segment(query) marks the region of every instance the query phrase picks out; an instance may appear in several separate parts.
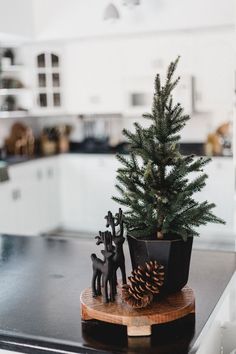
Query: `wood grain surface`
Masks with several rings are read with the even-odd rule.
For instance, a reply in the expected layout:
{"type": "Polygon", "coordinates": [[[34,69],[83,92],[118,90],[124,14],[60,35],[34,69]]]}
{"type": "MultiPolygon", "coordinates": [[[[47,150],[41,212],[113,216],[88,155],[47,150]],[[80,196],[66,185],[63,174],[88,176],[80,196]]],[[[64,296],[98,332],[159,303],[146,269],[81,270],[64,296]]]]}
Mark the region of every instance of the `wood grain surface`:
{"type": "Polygon", "coordinates": [[[128,327],[128,335],[150,335],[150,331],[149,327],[154,324],[159,324],[173,321],[195,311],[195,300],[193,291],[190,287],[186,286],[180,292],[169,295],[162,299],[154,302],[149,307],[142,309],[134,309],[122,301],[121,296],[121,287],[118,288],[118,294],[116,297],[116,301],[112,303],[103,304],[101,296],[94,298],[92,296],[91,288],[88,288],[83,291],[80,298],[81,304],[81,316],[83,320],[95,319],[110,323],[126,325],[128,327]],[[134,327],[143,327],[144,329],[143,333],[139,329],[134,327]]]}

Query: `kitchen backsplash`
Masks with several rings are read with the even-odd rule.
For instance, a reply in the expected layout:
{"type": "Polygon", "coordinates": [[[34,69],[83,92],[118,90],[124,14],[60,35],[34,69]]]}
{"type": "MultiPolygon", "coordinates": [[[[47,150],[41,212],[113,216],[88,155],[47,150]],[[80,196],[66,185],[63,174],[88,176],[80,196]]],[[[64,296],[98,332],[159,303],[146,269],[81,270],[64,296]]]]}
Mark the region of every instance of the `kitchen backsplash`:
{"type": "MultiPolygon", "coordinates": [[[[41,117],[36,117],[21,119],[8,119],[0,120],[0,148],[3,147],[5,139],[9,136],[11,127],[14,123],[19,121],[31,127],[35,136],[38,137],[45,126],[47,127],[66,124],[72,126],[72,131],[70,135],[70,141],[75,142],[80,142],[87,138],[93,137],[99,140],[108,139],[111,146],[115,146],[124,140],[122,134],[123,127],[132,130],[134,121],[136,121],[138,117],[129,117],[117,114],[96,114],[92,115],[83,116],[79,115],[77,116],[68,115],[41,117]]],[[[210,114],[193,116],[188,125],[184,129],[182,133],[182,142],[195,143],[201,143],[205,142],[209,133],[215,129],[212,118],[210,114]]],[[[138,118],[139,122],[144,126],[149,124],[148,120],[142,118],[138,118]]]]}

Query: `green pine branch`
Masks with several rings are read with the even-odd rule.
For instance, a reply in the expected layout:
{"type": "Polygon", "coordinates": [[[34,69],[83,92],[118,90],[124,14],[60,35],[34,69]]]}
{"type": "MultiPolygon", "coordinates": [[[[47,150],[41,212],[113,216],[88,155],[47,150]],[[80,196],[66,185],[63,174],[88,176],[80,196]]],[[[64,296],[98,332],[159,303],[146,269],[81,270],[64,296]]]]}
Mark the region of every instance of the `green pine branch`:
{"type": "Polygon", "coordinates": [[[185,156],[181,155],[179,145],[180,137],[179,133],[191,117],[185,114],[179,102],[175,103],[173,99],[173,91],[181,78],[174,79],[174,75],[180,57],[169,65],[164,85],[163,86],[159,74],[156,75],[154,86],[154,95],[151,113],[146,113],[142,116],[150,121],[149,128],[143,128],[138,122],[134,123],[134,133],[124,128],[123,133],[129,144],[130,153],[128,156],[118,155],[117,157],[121,165],[117,172],[117,181],[116,188],[120,196],[114,196],[113,200],[125,207],[125,214],[124,218],[128,233],[140,237],[175,238],[181,238],[185,239],[198,235],[196,228],[209,222],[224,223],[221,219],[214,215],[212,211],[215,205],[206,201],[198,203],[193,197],[196,192],[201,192],[205,185],[207,176],[203,171],[205,166],[211,159],[203,157],[197,158],[193,155],[185,156]],[[191,178],[193,172],[196,178],[191,178]]]}

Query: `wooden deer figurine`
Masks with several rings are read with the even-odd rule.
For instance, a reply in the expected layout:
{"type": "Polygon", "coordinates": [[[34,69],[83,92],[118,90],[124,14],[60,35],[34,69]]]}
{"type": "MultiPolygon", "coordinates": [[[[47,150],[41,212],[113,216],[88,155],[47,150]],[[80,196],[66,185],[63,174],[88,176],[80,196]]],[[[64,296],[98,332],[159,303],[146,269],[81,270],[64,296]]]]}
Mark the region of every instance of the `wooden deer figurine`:
{"type": "Polygon", "coordinates": [[[110,210],[105,218],[107,220],[106,227],[107,227],[111,226],[112,232],[112,242],[113,240],[115,246],[113,258],[114,266],[114,278],[115,286],[117,283],[117,278],[116,274],[118,269],[120,268],[122,277],[122,283],[125,284],[127,283],[126,279],[125,260],[123,249],[123,244],[125,240],[124,236],[123,238],[124,230],[123,213],[121,209],[120,207],[118,212],[114,218],[110,210]],[[120,231],[116,232],[116,227],[119,226],[119,230],[120,231]]]}
{"type": "Polygon", "coordinates": [[[106,303],[110,301],[115,301],[114,274],[114,268],[113,257],[114,253],[112,245],[112,235],[108,230],[103,233],[100,232],[101,239],[102,237],[105,249],[101,251],[104,257],[103,261],[94,254],[91,255],[93,266],[92,288],[92,292],[94,297],[101,295],[101,277],[102,279],[102,283],[104,288],[103,295],[103,301],[106,303]],[[109,289],[109,295],[108,292],[108,287],[109,289]]]}

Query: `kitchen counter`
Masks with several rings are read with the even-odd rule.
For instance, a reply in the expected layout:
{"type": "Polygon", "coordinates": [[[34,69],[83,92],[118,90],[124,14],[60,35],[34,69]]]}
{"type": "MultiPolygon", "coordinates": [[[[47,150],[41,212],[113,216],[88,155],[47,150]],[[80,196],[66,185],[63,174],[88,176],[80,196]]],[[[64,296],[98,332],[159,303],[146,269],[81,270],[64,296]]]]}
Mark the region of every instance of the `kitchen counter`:
{"type": "MultiPolygon", "coordinates": [[[[80,143],[75,143],[71,142],[70,145],[70,150],[67,154],[83,154],[106,155],[114,155],[117,153],[128,154],[128,148],[126,143],[120,144],[116,147],[111,147],[107,145],[100,145],[92,144],[84,145],[80,143]]],[[[8,156],[4,158],[0,159],[2,161],[6,162],[9,166],[24,162],[26,162],[43,158],[60,155],[58,152],[58,154],[50,155],[46,156],[38,153],[31,157],[25,156],[8,156]]],[[[204,143],[180,143],[180,149],[181,153],[185,155],[192,154],[199,156],[204,156],[204,143]]],[[[216,157],[221,157],[232,158],[232,155],[226,156],[213,156],[216,157]]]]}
{"type": "MultiPolygon", "coordinates": [[[[236,253],[216,252],[193,250],[189,284],[195,290],[196,302],[196,317],[192,314],[183,319],[164,325],[154,326],[152,337],[127,338],[126,329],[122,326],[105,324],[97,321],[80,322],[80,292],[86,287],[90,285],[91,271],[91,265],[90,254],[96,250],[95,241],[90,239],[69,239],[53,237],[30,237],[1,235],[0,240],[1,253],[0,258],[1,281],[0,300],[0,348],[19,351],[26,353],[58,352],[89,353],[155,353],[176,354],[195,353],[194,344],[228,283],[236,267],[236,253]]],[[[129,256],[125,257],[129,268],[129,256]]]]}
{"type": "Polygon", "coordinates": [[[12,166],[20,163],[24,163],[33,161],[38,160],[43,158],[47,158],[61,155],[59,154],[49,155],[47,156],[39,154],[36,154],[31,157],[25,156],[17,156],[19,155],[13,156],[8,156],[2,159],[1,161],[4,161],[7,165],[8,166],[12,166]]]}
{"type": "MultiPolygon", "coordinates": [[[[0,160],[0,161],[5,162],[6,162],[7,166],[12,166],[21,163],[26,163],[32,161],[38,160],[40,159],[53,157],[62,155],[66,154],[70,154],[77,155],[75,154],[82,155],[86,154],[89,155],[100,155],[98,156],[114,155],[115,157],[116,152],[99,152],[101,151],[95,152],[75,151],[68,151],[70,152],[44,156],[46,155],[35,155],[31,157],[23,156],[10,156],[0,160]]],[[[232,159],[232,156],[214,156],[210,158],[225,158],[232,159]]],[[[200,155],[195,155],[198,156],[202,156],[200,155]]]]}

